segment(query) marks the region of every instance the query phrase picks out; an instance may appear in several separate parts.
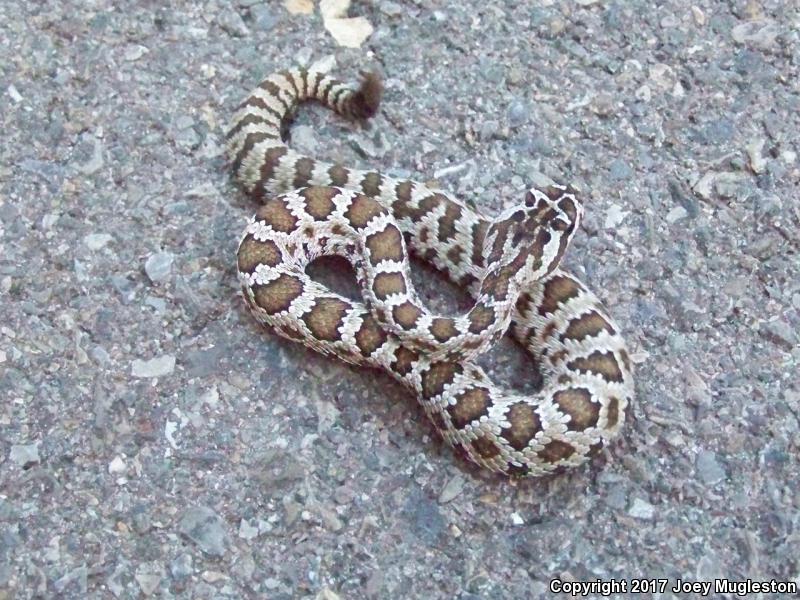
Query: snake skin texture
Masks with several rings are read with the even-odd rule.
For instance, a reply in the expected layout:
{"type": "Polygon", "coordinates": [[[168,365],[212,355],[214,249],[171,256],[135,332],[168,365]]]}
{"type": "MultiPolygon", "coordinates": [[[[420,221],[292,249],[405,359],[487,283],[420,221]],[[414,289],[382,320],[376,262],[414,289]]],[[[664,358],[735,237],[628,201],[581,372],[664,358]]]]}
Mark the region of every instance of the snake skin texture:
{"type": "Polygon", "coordinates": [[[315,100],[350,119],[364,120],[376,114],[382,93],[379,78],[368,73],[359,85],[346,84],[318,71],[294,69],[272,74],[255,89],[234,114],[226,146],[236,181],[263,206],[247,225],[238,249],[238,270],[245,300],[256,319],[282,336],[354,365],[383,369],[412,391],[444,439],[478,465],[513,476],[541,476],[583,463],[619,432],[628,403],[633,399],[632,365],[622,336],[594,293],[558,266],[581,219],[582,208],[572,188],[559,186],[529,190],[523,203],[490,220],[448,194],[416,182],[315,160],[291,150],[282,135],[300,103],[315,100]],[[544,383],[541,392],[526,395],[497,386],[474,360],[510,328],[512,334],[539,367],[544,383]],[[471,294],[476,302],[464,316],[433,315],[421,302],[408,273],[408,251],[426,260],[471,294]],[[347,258],[355,268],[364,303],[342,297],[306,276],[305,266],[319,256],[334,254],[347,258]]]}

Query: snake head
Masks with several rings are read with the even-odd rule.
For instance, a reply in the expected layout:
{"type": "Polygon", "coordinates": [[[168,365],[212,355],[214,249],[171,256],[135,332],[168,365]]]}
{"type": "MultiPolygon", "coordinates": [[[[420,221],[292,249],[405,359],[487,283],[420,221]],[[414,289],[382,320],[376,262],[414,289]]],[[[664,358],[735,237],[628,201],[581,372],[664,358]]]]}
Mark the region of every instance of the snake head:
{"type": "Polygon", "coordinates": [[[568,246],[577,230],[583,215],[583,207],[576,197],[576,190],[570,186],[552,185],[545,188],[532,188],[526,195],[525,205],[535,215],[533,219],[537,222],[538,231],[535,236],[535,240],[528,253],[535,258],[534,265],[530,272],[521,275],[529,281],[538,279],[548,274],[558,267],[568,246]]]}
{"type": "Polygon", "coordinates": [[[532,211],[539,224],[556,232],[560,235],[572,236],[579,225],[583,212],[582,204],[576,198],[577,191],[571,186],[554,185],[543,188],[532,188],[526,193],[525,206],[532,211]]]}
{"type": "Polygon", "coordinates": [[[504,211],[490,226],[484,244],[484,253],[487,268],[491,271],[503,272],[509,280],[516,280],[521,287],[545,276],[558,266],[580,222],[583,210],[575,195],[575,190],[569,186],[552,185],[545,188],[533,188],[526,193],[525,203],[504,211]]]}

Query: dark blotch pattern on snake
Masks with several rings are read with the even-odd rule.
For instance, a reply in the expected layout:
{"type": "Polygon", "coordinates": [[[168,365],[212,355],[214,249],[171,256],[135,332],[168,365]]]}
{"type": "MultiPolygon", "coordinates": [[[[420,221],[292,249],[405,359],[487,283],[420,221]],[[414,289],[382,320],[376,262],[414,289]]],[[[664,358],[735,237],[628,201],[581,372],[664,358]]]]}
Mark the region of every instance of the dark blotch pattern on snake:
{"type": "Polygon", "coordinates": [[[238,271],[245,299],[255,317],[279,334],[354,365],[381,368],[412,390],[443,438],[478,464],[511,475],[543,475],[582,463],[618,433],[633,392],[632,368],[623,338],[595,294],[558,266],[580,221],[583,210],[572,188],[557,186],[530,190],[522,203],[489,220],[450,195],[416,182],[391,178],[383,174],[322,162],[295,152],[284,142],[282,132],[301,102],[316,100],[347,118],[366,119],[376,114],[381,96],[380,80],[370,74],[356,87],[319,72],[295,68],[274,74],[261,83],[237,110],[228,135],[228,154],[237,182],[262,205],[245,230],[238,251],[238,271]],[[543,373],[544,387],[539,393],[524,395],[498,387],[474,361],[510,327],[513,337],[529,352],[543,373]],[[409,277],[408,251],[429,260],[450,279],[468,290],[475,302],[466,314],[455,316],[433,314],[423,305],[409,277]],[[306,276],[305,265],[321,255],[344,255],[355,267],[364,302],[355,302],[333,292],[306,276]]]}

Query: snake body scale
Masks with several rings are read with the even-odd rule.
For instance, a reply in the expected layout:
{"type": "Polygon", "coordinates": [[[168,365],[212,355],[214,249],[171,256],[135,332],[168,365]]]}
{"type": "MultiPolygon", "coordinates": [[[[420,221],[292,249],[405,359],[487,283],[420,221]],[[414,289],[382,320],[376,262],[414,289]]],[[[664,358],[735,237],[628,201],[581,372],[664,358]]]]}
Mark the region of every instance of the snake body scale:
{"type": "Polygon", "coordinates": [[[580,220],[582,209],[571,187],[556,186],[528,191],[523,203],[490,220],[448,194],[411,181],[315,160],[291,150],[282,134],[300,104],[314,99],[348,119],[365,120],[377,113],[382,90],[379,78],[367,73],[359,85],[344,83],[322,72],[299,68],[270,74],[237,109],[227,136],[227,152],[236,181],[262,206],[248,224],[239,244],[237,266],[244,297],[254,317],[282,336],[355,365],[383,369],[412,391],[444,439],[478,465],[513,476],[540,476],[581,464],[618,433],[633,395],[632,365],[622,336],[596,296],[575,277],[558,266],[580,220]],[[510,327],[513,336],[539,365],[544,382],[541,392],[525,395],[498,387],[474,360],[510,327]],[[431,314],[419,299],[408,273],[408,250],[430,262],[476,300],[468,314],[453,317],[431,314]],[[319,255],[344,255],[354,266],[365,302],[352,302],[309,278],[304,268],[319,255]]]}

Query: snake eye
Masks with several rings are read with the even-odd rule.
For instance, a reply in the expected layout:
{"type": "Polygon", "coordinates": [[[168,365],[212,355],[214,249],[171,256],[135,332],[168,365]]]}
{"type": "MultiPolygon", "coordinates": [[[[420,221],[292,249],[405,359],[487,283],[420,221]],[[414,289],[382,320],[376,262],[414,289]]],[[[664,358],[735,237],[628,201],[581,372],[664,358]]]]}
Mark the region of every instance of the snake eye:
{"type": "Polygon", "coordinates": [[[565,195],[558,203],[559,207],[570,219],[575,220],[578,210],[576,206],[576,202],[572,196],[565,195]]]}

